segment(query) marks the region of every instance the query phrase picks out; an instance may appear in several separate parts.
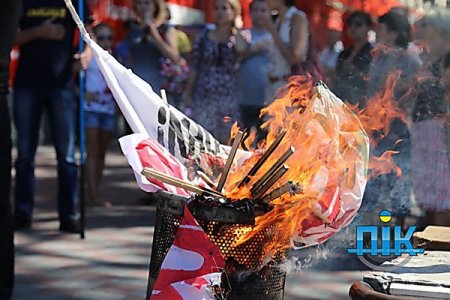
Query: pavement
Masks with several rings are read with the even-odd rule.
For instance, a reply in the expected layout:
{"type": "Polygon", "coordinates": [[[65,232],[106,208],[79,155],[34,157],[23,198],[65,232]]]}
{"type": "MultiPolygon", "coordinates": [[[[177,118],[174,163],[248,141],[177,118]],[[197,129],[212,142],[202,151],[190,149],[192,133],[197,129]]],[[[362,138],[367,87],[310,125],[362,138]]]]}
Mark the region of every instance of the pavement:
{"type": "MultiPolygon", "coordinates": [[[[148,268],[156,210],[147,196],[138,189],[131,171],[123,156],[117,149],[117,145],[113,142],[112,149],[107,155],[105,175],[100,192],[101,197],[113,203],[111,208],[95,207],[87,207],[86,220],[86,236],[83,240],[77,235],[61,234],[58,230],[58,224],[56,212],[56,180],[55,155],[52,148],[43,146],[39,147],[36,161],[37,193],[32,230],[17,232],[15,236],[16,254],[16,285],[13,300],[90,299],[145,299],[148,268]]],[[[302,299],[329,299],[333,300],[348,299],[348,291],[351,283],[362,279],[363,272],[357,268],[348,268],[348,259],[329,251],[328,257],[317,255],[317,250],[292,255],[296,258],[295,272],[290,273],[287,278],[285,294],[285,300],[302,299]]]]}

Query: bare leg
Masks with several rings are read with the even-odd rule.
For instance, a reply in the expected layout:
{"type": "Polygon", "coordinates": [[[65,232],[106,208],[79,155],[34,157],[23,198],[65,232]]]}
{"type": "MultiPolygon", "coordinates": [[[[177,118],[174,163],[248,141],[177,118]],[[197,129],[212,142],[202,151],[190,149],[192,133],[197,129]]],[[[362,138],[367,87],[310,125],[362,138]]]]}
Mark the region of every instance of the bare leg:
{"type": "Polygon", "coordinates": [[[86,169],[86,181],[87,187],[88,201],[92,204],[96,202],[97,198],[98,191],[98,187],[96,175],[96,171],[98,162],[97,160],[98,156],[99,142],[99,133],[100,129],[96,128],[86,128],[86,148],[87,152],[86,169]]]}
{"type": "MultiPolygon", "coordinates": [[[[105,160],[106,154],[111,136],[111,132],[106,130],[100,129],[99,128],[98,137],[98,146],[97,157],[96,174],[97,190],[99,190],[100,183],[103,175],[103,172],[105,164],[105,160]]],[[[104,204],[109,205],[110,205],[110,203],[104,202],[104,204]]]]}

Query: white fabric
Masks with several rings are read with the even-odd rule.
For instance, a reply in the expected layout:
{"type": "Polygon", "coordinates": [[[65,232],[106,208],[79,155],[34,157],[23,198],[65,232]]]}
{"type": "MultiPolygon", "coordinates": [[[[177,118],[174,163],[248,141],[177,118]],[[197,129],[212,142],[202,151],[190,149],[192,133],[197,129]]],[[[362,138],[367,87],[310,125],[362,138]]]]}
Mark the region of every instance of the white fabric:
{"type": "MultiPolygon", "coordinates": [[[[284,57],[278,47],[275,47],[273,55],[274,55],[274,63],[270,73],[272,77],[281,77],[286,76],[291,74],[291,66],[284,57]]],[[[276,25],[279,25],[279,33],[283,41],[287,44],[291,43],[290,42],[291,21],[293,16],[298,14],[306,18],[306,14],[302,11],[294,7],[290,7],[287,11],[284,19],[282,23],[276,25]]],[[[308,43],[305,44],[305,49],[309,48],[308,47],[308,43]]],[[[306,58],[306,54],[303,60],[303,62],[306,58]]]]}
{"type": "Polygon", "coordinates": [[[174,270],[193,271],[197,270],[201,268],[204,262],[204,258],[199,254],[195,252],[172,245],[165,258],[161,266],[161,269],[174,270]]]}

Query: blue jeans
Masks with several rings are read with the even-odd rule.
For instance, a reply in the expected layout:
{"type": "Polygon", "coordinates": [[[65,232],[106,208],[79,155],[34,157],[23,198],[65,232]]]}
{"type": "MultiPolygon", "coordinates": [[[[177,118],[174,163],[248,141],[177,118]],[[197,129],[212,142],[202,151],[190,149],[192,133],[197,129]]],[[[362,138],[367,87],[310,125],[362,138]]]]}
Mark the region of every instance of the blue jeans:
{"type": "Polygon", "coordinates": [[[57,157],[58,173],[58,212],[60,221],[74,220],[78,219],[77,206],[77,167],[75,159],[75,135],[76,119],[75,115],[76,104],[73,89],[59,88],[51,89],[44,91],[32,88],[15,88],[13,95],[13,111],[14,121],[17,131],[17,140],[18,156],[15,166],[16,170],[15,185],[15,218],[23,220],[31,221],[34,206],[35,178],[34,172],[35,166],[35,157],[39,134],[40,121],[44,108],[49,116],[50,125],[57,157]]]}

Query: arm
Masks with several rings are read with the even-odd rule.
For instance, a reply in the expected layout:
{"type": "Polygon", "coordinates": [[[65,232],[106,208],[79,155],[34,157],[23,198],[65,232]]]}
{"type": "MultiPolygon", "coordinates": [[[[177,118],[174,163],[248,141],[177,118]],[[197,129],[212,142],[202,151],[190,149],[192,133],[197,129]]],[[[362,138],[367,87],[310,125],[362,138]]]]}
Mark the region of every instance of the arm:
{"type": "Polygon", "coordinates": [[[199,35],[196,39],[193,45],[193,50],[191,54],[190,69],[186,84],[185,89],[182,95],[183,104],[186,106],[192,106],[193,102],[191,97],[197,80],[199,70],[201,70],[201,66],[203,58],[203,54],[205,46],[205,41],[208,31],[205,31],[199,35]]]}
{"type": "Polygon", "coordinates": [[[295,14],[292,18],[291,22],[292,26],[290,33],[289,44],[286,44],[282,39],[276,28],[273,23],[272,23],[266,27],[272,35],[274,42],[276,46],[281,52],[290,65],[292,65],[300,63],[306,55],[307,50],[306,46],[308,42],[309,33],[308,24],[306,17],[300,14],[295,14]]]}
{"type": "Polygon", "coordinates": [[[244,58],[247,58],[251,56],[259,53],[263,51],[268,50],[269,46],[269,41],[267,40],[262,40],[253,44],[252,45],[249,41],[250,37],[244,36],[243,32],[239,31],[236,35],[236,42],[235,46],[236,52],[244,58]]]}
{"type": "Polygon", "coordinates": [[[238,30],[236,34],[236,38],[235,49],[238,54],[244,56],[248,50],[250,46],[250,43],[245,39],[244,34],[241,30],[238,30]]]}
{"type": "Polygon", "coordinates": [[[26,44],[30,42],[38,39],[61,40],[65,35],[65,28],[60,24],[53,24],[54,18],[51,18],[46,20],[41,24],[35,27],[19,31],[15,41],[15,46],[20,46],[26,44]]]}
{"type": "Polygon", "coordinates": [[[193,89],[197,78],[197,71],[193,68],[189,69],[189,73],[186,84],[185,89],[182,95],[183,104],[186,106],[191,106],[193,105],[192,96],[193,89]]]}
{"type": "Polygon", "coordinates": [[[164,39],[158,31],[155,25],[153,23],[150,27],[150,35],[155,40],[155,44],[162,53],[164,57],[168,58],[174,62],[177,62],[179,59],[179,55],[177,47],[177,41],[175,28],[171,27],[167,29],[164,39]]]}

